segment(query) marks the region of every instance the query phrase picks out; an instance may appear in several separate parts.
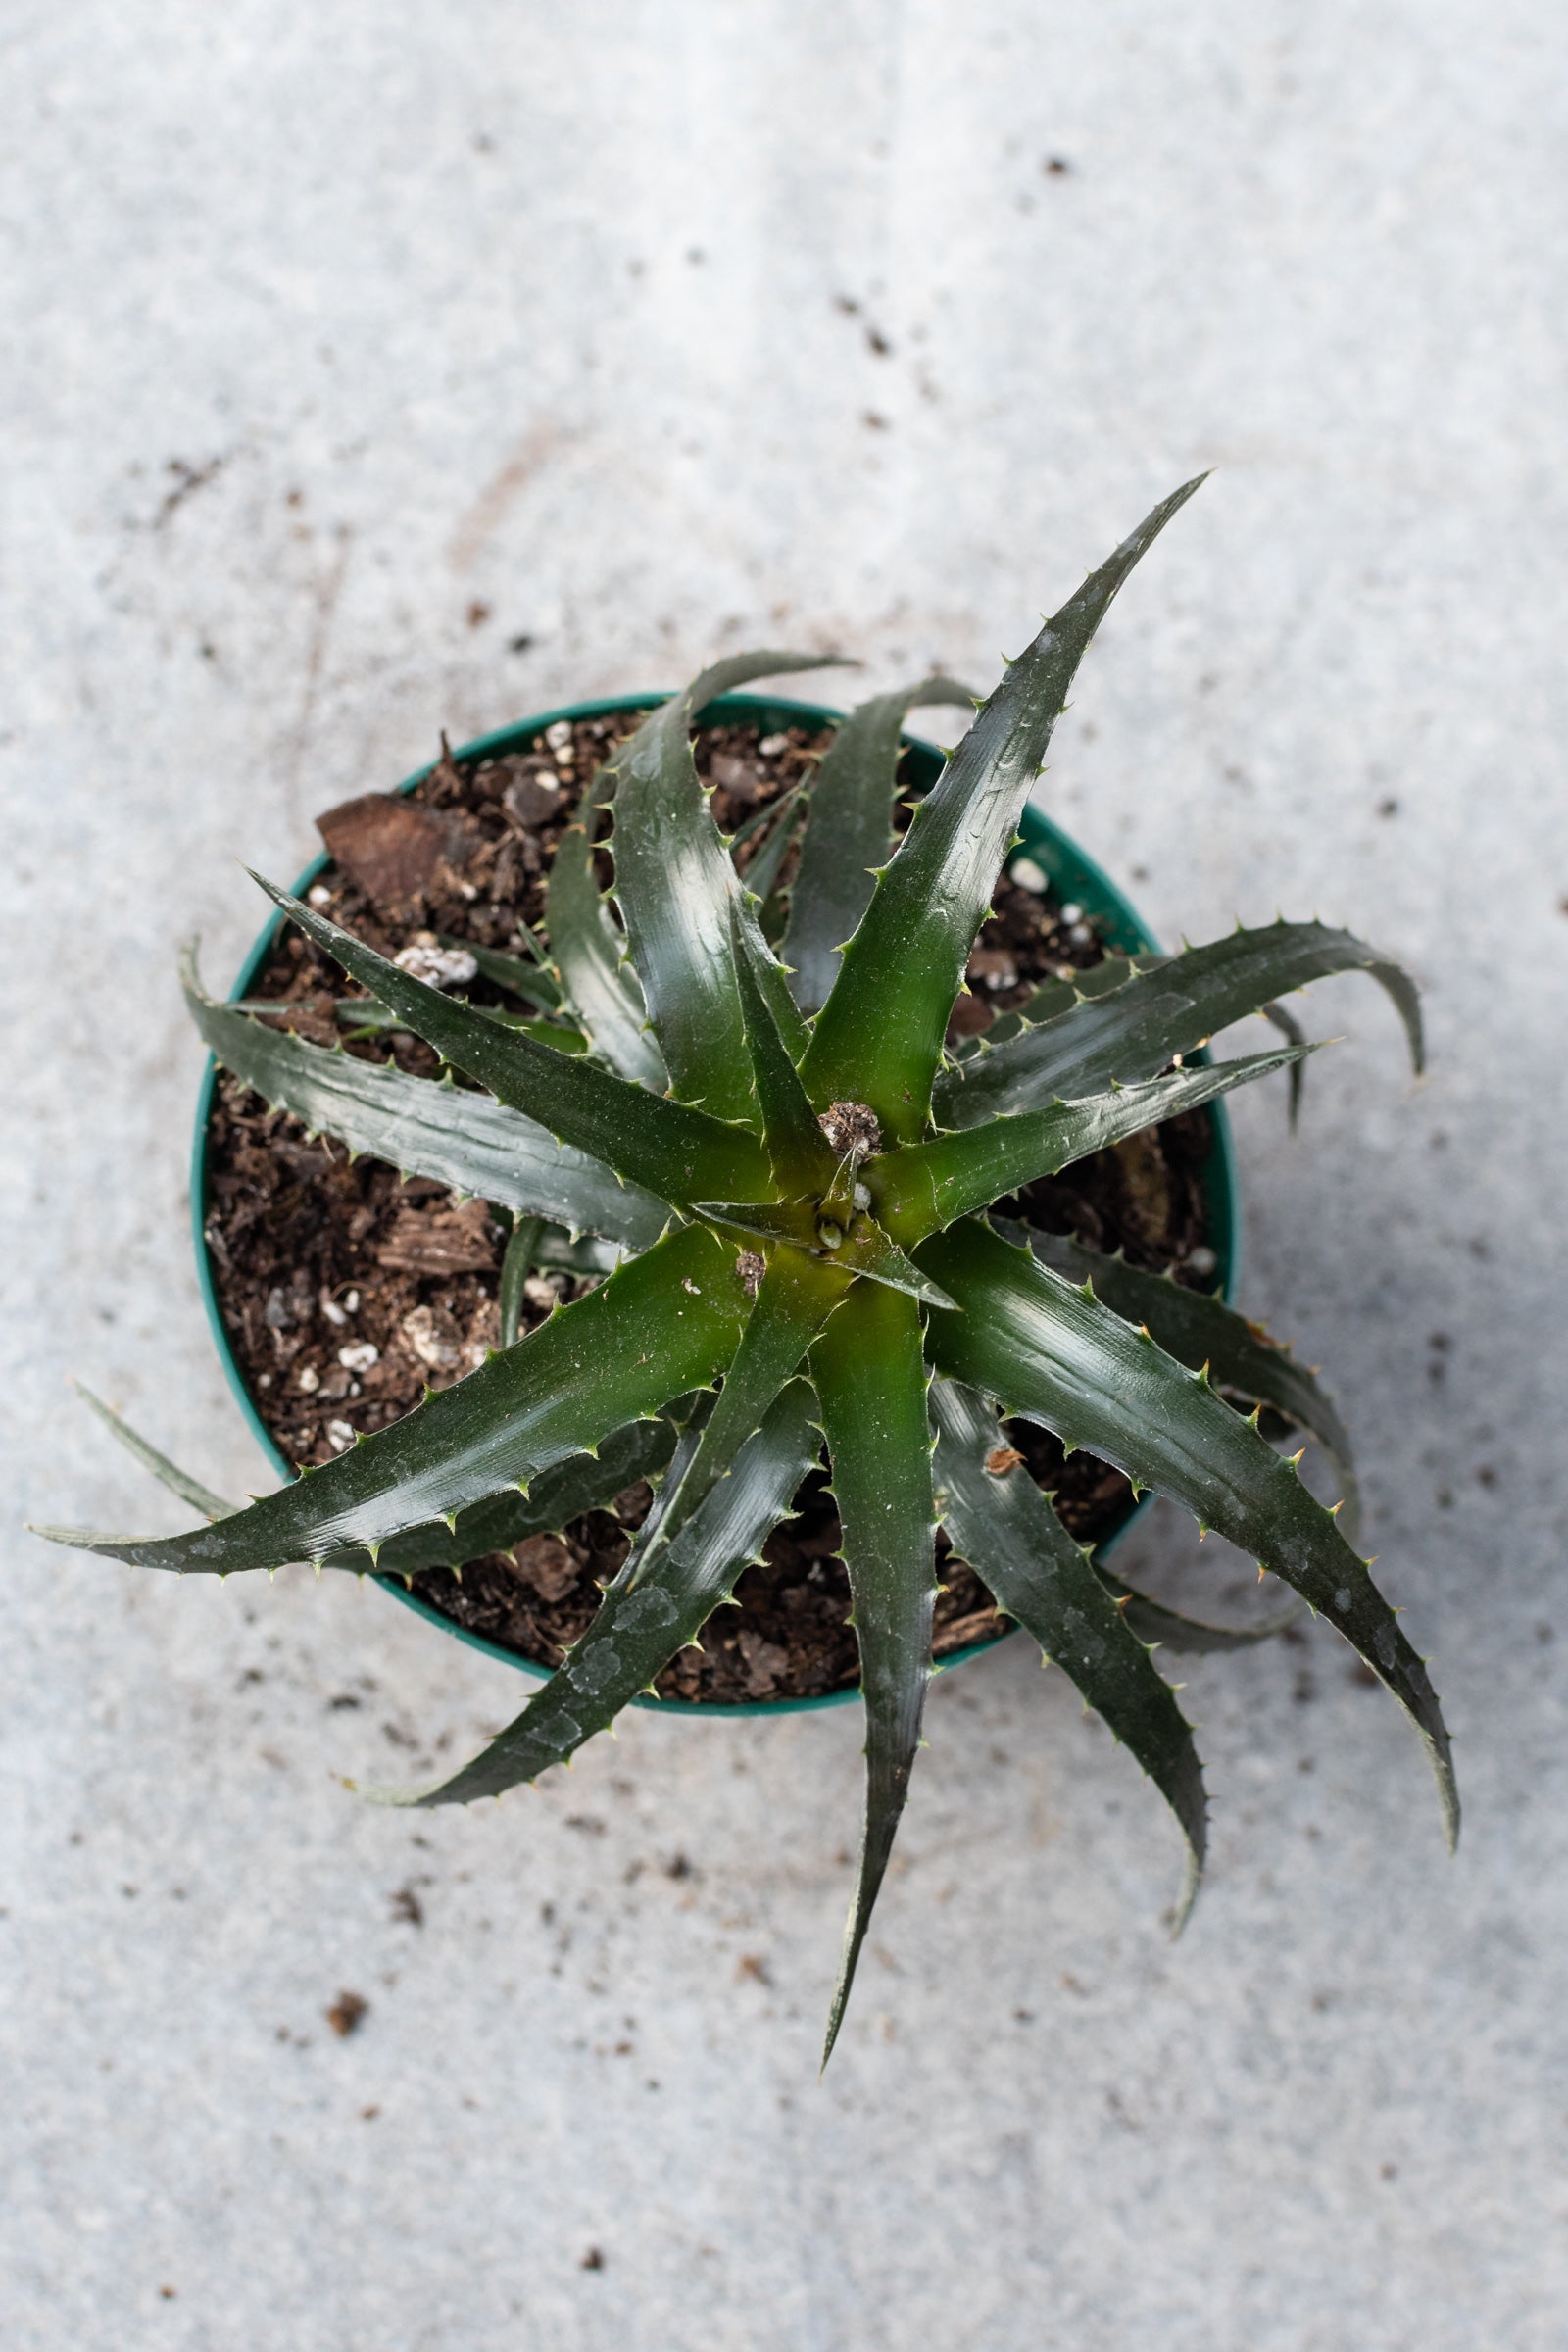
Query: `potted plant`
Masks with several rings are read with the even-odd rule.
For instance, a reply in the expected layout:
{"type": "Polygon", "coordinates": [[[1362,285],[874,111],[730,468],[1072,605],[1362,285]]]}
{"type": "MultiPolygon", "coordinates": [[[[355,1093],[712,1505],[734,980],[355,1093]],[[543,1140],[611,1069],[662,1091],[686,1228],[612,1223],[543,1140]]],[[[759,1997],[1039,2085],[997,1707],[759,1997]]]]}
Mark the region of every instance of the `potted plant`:
{"type": "Polygon", "coordinates": [[[1419,1064],[1420,1019],[1408,977],[1348,934],[1284,921],[1164,958],[1151,952],[1126,906],[1024,805],[1079,661],[1111,597],[1196,482],[1159,505],[1010,664],[946,763],[900,749],[906,708],[962,691],[940,679],[864,706],[829,734],[818,712],[736,697],[749,679],[818,665],[818,657],[739,655],[656,706],[594,705],[444,759],[406,795],[368,795],[321,819],[332,863],[299,896],[263,883],[292,928],[264,938],[233,1004],[209,999],[188,961],[186,995],[227,1091],[203,1106],[197,1193],[203,1260],[216,1259],[217,1330],[272,1440],[291,1437],[299,1477],[238,1510],[120,1432],[206,1519],[185,1536],[136,1541],[39,1531],[139,1565],[224,1575],[300,1559],[419,1585],[426,1612],[494,1632],[496,1580],[529,1596],[505,1645],[555,1671],[514,1723],[454,1777],[390,1801],[448,1804],[532,1781],[646,1693],[745,1704],[758,1681],[789,1693],[782,1616],[832,1629],[793,1688],[821,1699],[853,1679],[864,1696],[867,1785],[863,1838],[826,2046],[831,2049],[906,1793],[943,1591],[950,1652],[1015,1622],[1059,1665],[1166,1795],[1188,1842],[1188,1902],[1204,1853],[1205,1798],[1192,1734],[1152,1648],[1221,1646],[1250,1636],[1193,1623],[1119,1583],[1099,1548],[1145,1488],[1170,1494],[1336,1625],[1411,1715],[1433,1759],[1451,1838],[1458,1820],[1446,1736],[1428,1676],[1353,1544],[1354,1489],[1346,1435],[1317,1382],[1224,1302],[1232,1240],[1220,1097],[1310,1051],[1276,999],[1328,971],[1367,970],[1397,1004],[1419,1064]],[[1319,1439],[1340,1466],[1342,1502],[1326,1509],[1269,1439],[1290,1430],[1319,1439]],[[1217,1030],[1261,1010],[1287,1033],[1275,1049],[1216,1064],[1203,1050],[1217,1030]],[[715,1685],[698,1638],[737,1598],[715,1685]],[[373,1230],[379,1296],[340,1277],[373,1230]],[[270,1264],[263,1243],[295,1217],[297,1239],[270,1264]],[[706,714],[706,789],[691,737],[706,714]]]}

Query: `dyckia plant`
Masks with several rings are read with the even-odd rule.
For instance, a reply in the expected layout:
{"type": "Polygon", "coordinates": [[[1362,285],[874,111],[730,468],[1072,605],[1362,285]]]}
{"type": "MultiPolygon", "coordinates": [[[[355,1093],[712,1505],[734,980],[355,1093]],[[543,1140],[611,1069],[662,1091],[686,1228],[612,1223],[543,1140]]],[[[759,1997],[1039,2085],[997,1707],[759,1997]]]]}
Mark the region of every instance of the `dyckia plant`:
{"type": "Polygon", "coordinates": [[[748,679],[815,665],[770,651],[718,662],[616,747],[555,858],[539,996],[577,1051],[441,993],[284,892],[263,885],[297,926],[448,1065],[443,1083],[312,1045],[189,990],[197,1024],[222,1063],[314,1130],[512,1211],[515,1246],[503,1277],[503,1320],[540,1218],[617,1246],[611,1277],[399,1421],[242,1510],[178,1481],[209,1523],[170,1540],[62,1537],[137,1565],[222,1575],[294,1561],[383,1574],[473,1559],[606,1501],[631,1478],[663,1468],[654,1506],[586,1634],[514,1722],[452,1779],[396,1800],[433,1806],[501,1792],[566,1759],[700,1635],[825,1453],[851,1591],[865,1710],[866,1797],[858,1874],[827,2040],[831,2049],[905,1800],[930,1674],[937,1527],[1157,1784],[1185,1834],[1193,1885],[1204,1852],[1205,1801],[1194,1737],[1151,1645],[1215,1646],[1227,1639],[1127,1591],[1072,1538],[1005,1437],[1002,1415],[1033,1420],[1186,1506],[1336,1626],[1411,1715],[1431,1753],[1451,1834],[1457,1818],[1447,1740],[1427,1673],[1354,1545],[1345,1434],[1312,1377],[1216,1299],[989,1212],[1037,1179],[1302,1056],[1275,998],[1328,972],[1365,969],[1390,992],[1420,1056],[1415,992],[1401,971],[1345,933],[1285,920],[1166,958],[1110,958],[954,1057],[944,1044],[969,957],[1080,657],[1125,576],[1197,483],[1158,506],[1010,664],[899,838],[893,796],[905,693],[869,703],[841,727],[811,789],[787,924],[775,956],[698,780],[690,734],[705,705],[748,679]],[[1258,1426],[1265,1407],[1339,1457],[1350,1509],[1325,1509],[1258,1426]],[[1198,1051],[1226,1024],[1261,1009],[1288,1030],[1276,1050],[1210,1065],[1198,1051]],[[593,856],[606,809],[614,887],[601,896],[593,856]]]}

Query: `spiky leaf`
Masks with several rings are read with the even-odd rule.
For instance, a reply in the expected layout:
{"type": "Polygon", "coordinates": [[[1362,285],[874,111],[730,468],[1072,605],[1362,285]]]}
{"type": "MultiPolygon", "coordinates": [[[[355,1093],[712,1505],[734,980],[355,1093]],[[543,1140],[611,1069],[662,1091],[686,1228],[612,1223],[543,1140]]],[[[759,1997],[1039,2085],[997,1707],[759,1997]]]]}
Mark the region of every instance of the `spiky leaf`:
{"type": "Polygon", "coordinates": [[[823,1193],[833,1182],[837,1162],[802,1083],[763,988],[760,963],[763,951],[747,926],[738,901],[730,902],[731,942],[745,1036],[767,1151],[779,1191],[791,1198],[823,1193]]]}
{"type": "Polygon", "coordinates": [[[1418,999],[1406,973],[1351,935],[1314,923],[1279,924],[1242,931],[1125,978],[1120,986],[1078,1002],[1046,1022],[968,1057],[940,1076],[933,1093],[933,1112],[945,1128],[967,1128],[1002,1115],[1035,1110],[1054,1101],[1149,1078],[1239,1019],[1270,1009],[1272,999],[1330,973],[1362,969],[1380,982],[1401,1013],[1415,1068],[1422,1066],[1422,1039],[1418,999]]]}
{"type": "Polygon", "coordinates": [[[1184,1654],[1204,1654],[1242,1649],[1276,1637],[1300,1617],[1304,1605],[1293,1595],[1286,1604],[1244,1626],[1224,1626],[1198,1619],[1134,1589],[1098,1561],[1095,1572],[1107,1592],[1119,1603],[1124,1621],[1142,1642],[1184,1654]]]}
{"type": "Polygon", "coordinates": [[[852,1291],[811,1350],[812,1373],[821,1404],[851,1589],[865,1712],[866,1798],[856,1883],[824,2046],[824,2065],[837,2037],[867,1928],[905,1804],[931,1667],[931,1634],[935,1593],[931,1446],[919,1308],[906,1294],[863,1282],[852,1291]]]}
{"type": "Polygon", "coordinates": [[[182,982],[193,1020],[216,1059],[272,1105],[299,1117],[309,1130],[337,1137],[353,1153],[364,1153],[525,1215],[541,1214],[574,1232],[591,1231],[637,1250],[648,1248],[669,1220],[663,1200],[619,1177],[601,1158],[557,1140],[546,1127],[483,1095],[315,1046],[290,1031],[274,1029],[207,997],[188,949],[182,966],[182,982]]]}
{"type": "Polygon", "coordinates": [[[401,969],[308,906],[257,876],[257,880],[299,927],[374,994],[401,1013],[408,1027],[498,1099],[664,1200],[680,1206],[694,1197],[766,1198],[771,1184],[765,1152],[754,1137],[694,1108],[664,1100],[581,1057],[568,1056],[503,1028],[401,969]]]}
{"type": "Polygon", "coordinates": [[[1030,1248],[1039,1259],[1075,1284],[1090,1283],[1096,1297],[1130,1324],[1146,1327],[1162,1348],[1191,1370],[1207,1370],[1214,1386],[1252,1401],[1266,1403],[1319,1441],[1336,1465],[1346,1502],[1341,1525],[1352,1537],[1360,1512],[1349,1434],[1312,1372],[1218,1298],[1190,1289],[1169,1274],[1156,1275],[1129,1265],[1123,1257],[1091,1250],[1064,1236],[1047,1234],[998,1219],[998,1228],[1008,1241],[1030,1248]]]}
{"type": "Polygon", "coordinates": [[[659,707],[612,756],[601,788],[612,797],[615,892],[652,1020],[676,1097],[729,1120],[755,1115],[730,937],[730,907],[742,889],[701,787],[690,744],[690,728],[706,704],[751,679],[824,665],[827,657],[760,653],[735,656],[707,669],[680,695],[659,707]]]}
{"type": "MultiPolygon", "coordinates": [[[[738,846],[768,820],[767,836],[751,855],[745,870],[745,888],[756,898],[765,903],[775,888],[805,809],[805,787],[803,782],[764,808],[729,840],[732,858],[738,846]]],[[[767,939],[774,938],[760,913],[759,920],[767,939]]]]}
{"type": "MultiPolygon", "coordinates": [[[[392,1537],[382,1546],[373,1567],[381,1577],[409,1578],[427,1568],[460,1566],[492,1553],[507,1552],[536,1534],[558,1532],[586,1511],[607,1508],[625,1488],[660,1475],[669,1463],[678,1432],[668,1418],[658,1415],[629,1423],[602,1440],[595,1453],[577,1452],[535,1477],[525,1495],[511,1488],[458,1513],[453,1526],[440,1519],[392,1537]]],[[[368,1553],[362,1548],[328,1554],[322,1566],[364,1572],[372,1568],[368,1553]]]]}
{"type": "Polygon", "coordinates": [[[851,1275],[784,1245],[773,1248],[735,1353],[726,1370],[721,1389],[691,1457],[664,1502],[657,1538],[647,1548],[635,1581],[639,1581],[648,1564],[675,1537],[733,1463],[744,1443],[759,1429],[777,1396],[799,1368],[810,1345],[850,1288],[851,1275]]]}
{"type": "Polygon", "coordinates": [[[633,1591],[636,1551],[611,1585],[588,1631],[541,1691],[480,1756],[435,1788],[409,1791],[368,1790],[377,1801],[431,1806],[500,1794],[566,1759],[644,1689],[678,1650],[693,1642],[715,1607],[730,1596],[739,1575],[788,1510],[796,1488],[816,1457],[817,1435],[810,1418],[813,1401],[806,1382],[795,1381],[777,1397],[762,1426],[741,1450],[731,1470],[633,1591]]]}
{"type": "Polygon", "coordinates": [[[217,1525],[169,1539],[136,1540],[43,1528],[49,1538],[148,1567],[220,1575],[365,1547],[373,1558],[389,1539],[437,1518],[450,1518],[509,1487],[520,1488],[568,1455],[593,1447],[635,1416],[656,1412],[673,1397],[709,1384],[734,1351],[748,1303],[732,1251],[702,1226],[676,1232],[474,1373],[343,1454],[217,1525]]]}
{"type": "MultiPolygon", "coordinates": [[[[915,706],[943,703],[972,706],[977,699],[963,686],[939,675],[861,704],[840,725],[814,778],[783,946],[783,962],[791,968],[791,991],[804,1012],[814,1012],[826,1002],[838,973],[841,950],[859,924],[873,892],[875,871],[887,862],[893,840],[893,804],[905,716],[915,706]]],[[[752,887],[764,889],[753,876],[752,887]]]]}
{"type": "Polygon", "coordinates": [[[536,1216],[514,1219],[503,1258],[497,1297],[501,1346],[505,1348],[514,1345],[520,1335],[525,1284],[530,1274],[544,1221],[536,1216]]]}
{"type": "Polygon", "coordinates": [[[890,1139],[914,1139],[924,1131],[948,1021],[975,940],[1078,662],[1113,596],[1159,530],[1200,485],[1195,479],[1162,503],[1049,622],[983,707],[932,791],[920,802],[902,844],[883,873],[818,1021],[801,1072],[814,1101],[853,1100],[870,1103],[890,1139]]]}
{"type": "Polygon", "coordinates": [[[1031,1182],[1137,1133],[1159,1120],[1200,1106],[1236,1088],[1290,1064],[1308,1049],[1283,1049],[1215,1065],[1202,1065],[1147,1082],[937,1137],[924,1144],[905,1147],[865,1163],[864,1176],[879,1223],[894,1240],[908,1250],[923,1237],[1031,1182]]]}
{"type": "Polygon", "coordinates": [[[240,1507],[220,1495],[180,1468],[137,1433],[126,1421],[78,1381],[74,1383],[78,1395],[122,1446],[166,1488],[213,1522],[232,1515],[240,1507]]]}
{"type": "Polygon", "coordinates": [[[976,1391],[957,1382],[940,1379],[932,1384],[931,1409],[938,1436],[934,1460],[937,1507],[956,1552],[968,1562],[997,1601],[1060,1668],[1164,1794],[1189,1845],[1190,1869],[1179,1911],[1185,1917],[1201,1869],[1206,1841],[1206,1798],[1194,1737],[1171,1690],[1091,1565],[1091,1546],[1079,1546],[1023,1465],[1011,1462],[995,1409],[976,1391]]]}
{"type": "Polygon", "coordinates": [[[634,970],[627,959],[625,944],[597,886],[589,831],[581,821],[565,829],[558,843],[547,885],[547,919],[551,950],[564,1002],[577,1012],[594,1048],[620,1076],[662,1094],[667,1082],[662,1056],[653,1034],[634,970]]]}
{"type": "Polygon", "coordinates": [[[1297,1474],[1208,1385],[1089,1295],[971,1219],[923,1244],[919,1256],[969,1311],[960,1316],[933,1313],[928,1341],[938,1369],[990,1395],[1006,1411],[1042,1421],[1070,1450],[1081,1446],[1174,1499],[1288,1584],[1343,1634],[1409,1713],[1429,1749],[1451,1840],[1459,1815],[1447,1737],[1426,1669],[1361,1560],[1297,1474]]]}

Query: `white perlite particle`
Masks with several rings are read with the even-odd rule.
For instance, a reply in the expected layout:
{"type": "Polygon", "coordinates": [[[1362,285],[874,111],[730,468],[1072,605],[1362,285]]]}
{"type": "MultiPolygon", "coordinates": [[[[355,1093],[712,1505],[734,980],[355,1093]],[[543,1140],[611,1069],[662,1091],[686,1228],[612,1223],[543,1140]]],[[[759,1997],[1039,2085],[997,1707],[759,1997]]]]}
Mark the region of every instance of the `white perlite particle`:
{"type": "Polygon", "coordinates": [[[1024,857],[1015,859],[1009,869],[1010,877],[1017,886],[1035,895],[1043,895],[1048,887],[1048,877],[1038,863],[1030,858],[1024,857]]]}
{"type": "Polygon", "coordinates": [[[399,952],[394,960],[398,968],[433,987],[444,989],[468,983],[476,977],[478,966],[475,957],[466,950],[443,948],[431,941],[416,940],[399,952]]]}
{"type": "Polygon", "coordinates": [[[373,1343],[362,1342],[343,1347],[338,1351],[338,1363],[352,1373],[363,1373],[370,1369],[379,1359],[379,1349],[373,1343]]]}
{"type": "Polygon", "coordinates": [[[326,1427],[326,1435],[335,1451],[340,1453],[353,1446],[356,1440],[356,1433],[352,1425],[341,1419],[329,1421],[326,1427]]]}
{"type": "Polygon", "coordinates": [[[440,1324],[429,1306],[421,1305],[410,1311],[401,1325],[402,1336],[416,1358],[431,1369],[448,1369],[460,1360],[460,1349],[454,1336],[440,1324]]]}

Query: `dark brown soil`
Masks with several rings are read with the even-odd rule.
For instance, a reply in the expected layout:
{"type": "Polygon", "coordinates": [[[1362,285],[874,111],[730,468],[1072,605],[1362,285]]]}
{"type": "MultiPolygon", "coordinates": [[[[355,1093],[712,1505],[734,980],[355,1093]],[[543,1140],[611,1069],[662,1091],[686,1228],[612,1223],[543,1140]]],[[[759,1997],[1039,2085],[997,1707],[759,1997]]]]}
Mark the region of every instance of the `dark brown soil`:
{"type": "MultiPolygon", "coordinates": [[[[218,1296],[237,1362],[273,1442],[295,1463],[320,1463],[475,1366],[498,1338],[497,1279],[505,1235],[482,1202],[457,1206],[442,1187],[347,1154],[220,1073],[209,1132],[206,1230],[218,1296]]],[[[632,713],[554,728],[528,752],[460,769],[447,756],[406,801],[371,794],[324,814],[319,827],[335,859],[313,894],[332,916],[391,955],[422,932],[516,952],[518,921],[539,925],[553,846],[610,748],[637,723],[632,713]]],[[[729,1702],[817,1694],[855,1682],[858,1670],[836,1515],[815,1473],[738,1588],[738,1600],[658,1678],[665,1698],[729,1702]]],[[[1012,1205],[1034,1223],[1200,1282],[1210,1273],[1200,1174],[1210,1143],[1206,1113],[1190,1114],[1031,1188],[1012,1205]]],[[[582,1633],[651,1501],[642,1484],[553,1537],[414,1581],[418,1593],[457,1624],[548,1666],[582,1633]]],[[[1004,880],[978,943],[951,1034],[975,1034],[1054,973],[1098,962],[1104,951],[1091,921],[1065,922],[1055,905],[1004,880]]],[[[797,783],[829,740],[795,729],[766,738],[735,726],[702,730],[696,754],[726,833],[797,783]]],[[[1082,1539],[1109,1535],[1133,1507],[1126,1479],[1084,1453],[1067,1460],[1047,1432],[1018,1422],[1008,1436],[1082,1539]]],[[[353,993],[337,967],[291,931],[275,946],[252,994],[276,1001],[287,1024],[320,1044],[342,1037],[330,1001],[353,993]]],[[[939,1656],[1005,1631],[983,1585],[938,1536],[942,1576],[933,1647],[939,1656]]],[[[431,1075],[436,1059],[419,1042],[400,1034],[352,1042],[349,1051],[431,1075]]],[[[551,1272],[530,1282],[524,1329],[586,1287],[576,1276],[551,1272]]],[[[480,981],[468,990],[478,1001],[509,1001],[480,981]]]]}

